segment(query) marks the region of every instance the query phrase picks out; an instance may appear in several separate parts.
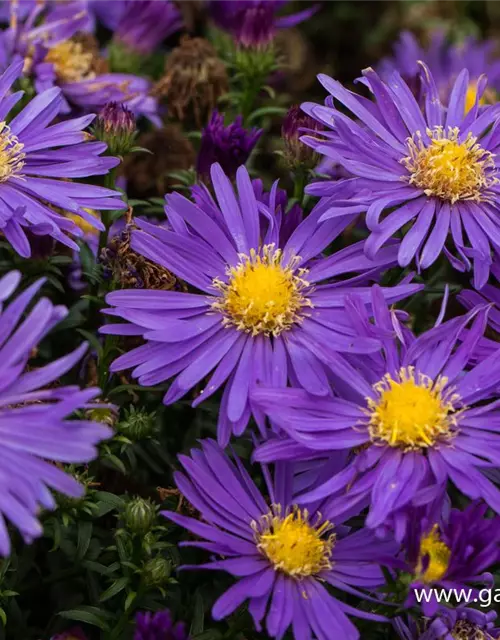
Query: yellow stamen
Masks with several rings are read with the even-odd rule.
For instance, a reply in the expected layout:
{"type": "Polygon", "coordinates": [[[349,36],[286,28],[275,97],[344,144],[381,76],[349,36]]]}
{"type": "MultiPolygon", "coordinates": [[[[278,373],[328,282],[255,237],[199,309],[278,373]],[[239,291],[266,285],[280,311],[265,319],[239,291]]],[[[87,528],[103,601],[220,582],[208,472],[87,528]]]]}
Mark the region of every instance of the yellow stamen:
{"type": "MultiPolygon", "coordinates": [[[[79,215],[68,212],[64,215],[71,220],[87,235],[98,235],[99,231],[93,226],[89,222],[79,215]]],[[[88,208],[84,208],[85,211],[100,221],[100,213],[94,210],[88,208]]]]}
{"type": "Polygon", "coordinates": [[[479,201],[487,199],[485,191],[499,181],[493,173],[495,167],[494,154],[482,148],[475,137],[470,133],[464,140],[459,141],[460,132],[457,127],[446,130],[442,127],[436,127],[426,132],[431,143],[424,142],[419,131],[407,140],[409,155],[401,161],[410,174],[409,178],[405,176],[405,180],[423,190],[427,196],[434,196],[454,203],[460,200],[472,200],[479,201]]]}
{"type": "Polygon", "coordinates": [[[24,165],[24,161],[25,155],[22,151],[25,145],[20,143],[17,137],[11,133],[10,129],[3,120],[0,124],[0,182],[4,182],[12,176],[20,174],[24,165]]]}
{"type": "Polygon", "coordinates": [[[438,525],[434,525],[429,533],[421,539],[420,544],[419,558],[416,570],[417,578],[426,584],[434,583],[442,579],[448,570],[451,554],[449,547],[441,540],[438,525]]]}
{"type": "Polygon", "coordinates": [[[96,77],[92,71],[93,53],[85,50],[81,42],[77,42],[72,40],[66,40],[50,48],[45,58],[45,61],[53,64],[58,79],[64,82],[76,82],[96,77]]]}
{"type": "Polygon", "coordinates": [[[280,249],[275,250],[274,245],[265,245],[259,253],[252,248],[249,255],[240,255],[240,264],[227,270],[229,281],[225,283],[218,279],[214,279],[213,286],[222,293],[219,300],[212,305],[213,309],[223,314],[225,324],[235,326],[240,330],[256,335],[261,334],[278,336],[282,331],[290,329],[293,324],[301,322],[304,316],[303,307],[312,306],[310,300],[303,295],[305,290],[310,289],[310,285],[303,277],[308,271],[297,268],[301,258],[292,258],[286,265],[282,265],[282,253],[280,249]]]}
{"type": "Polygon", "coordinates": [[[373,387],[378,397],[367,399],[369,420],[368,428],[371,439],[375,443],[401,448],[405,451],[423,449],[434,446],[437,442],[448,442],[457,434],[457,420],[458,412],[454,409],[459,397],[450,390],[444,391],[448,380],[440,376],[435,381],[420,373],[415,373],[414,367],[400,368],[395,380],[388,374],[373,387]]]}
{"type": "Polygon", "coordinates": [[[454,640],[494,640],[493,636],[477,627],[477,626],[465,620],[459,620],[454,626],[451,631],[451,635],[454,640]]]}
{"type": "Polygon", "coordinates": [[[262,517],[259,522],[252,522],[252,526],[255,532],[258,550],[273,564],[275,570],[281,571],[290,576],[298,579],[318,574],[322,571],[331,568],[330,558],[337,536],[332,532],[325,538],[325,534],[333,529],[333,525],[328,521],[323,522],[319,513],[315,524],[310,524],[308,511],[295,507],[283,517],[279,506],[275,506],[272,512],[262,517]]]}

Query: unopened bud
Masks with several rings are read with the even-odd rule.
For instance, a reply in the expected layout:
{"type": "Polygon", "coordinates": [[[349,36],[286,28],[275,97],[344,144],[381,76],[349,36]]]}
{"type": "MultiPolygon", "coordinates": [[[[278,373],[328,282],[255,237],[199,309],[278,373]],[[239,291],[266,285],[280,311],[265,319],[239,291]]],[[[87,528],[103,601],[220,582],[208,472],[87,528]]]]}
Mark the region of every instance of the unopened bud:
{"type": "Polygon", "coordinates": [[[108,145],[110,155],[125,155],[131,150],[134,145],[137,131],[135,116],[125,105],[115,102],[109,102],[102,108],[97,117],[94,132],[95,137],[108,145]]]}
{"type": "Polygon", "coordinates": [[[149,500],[138,497],[133,499],[126,505],[124,513],[124,521],[127,528],[133,533],[143,536],[149,532],[155,521],[156,517],[156,506],[149,500]]]}

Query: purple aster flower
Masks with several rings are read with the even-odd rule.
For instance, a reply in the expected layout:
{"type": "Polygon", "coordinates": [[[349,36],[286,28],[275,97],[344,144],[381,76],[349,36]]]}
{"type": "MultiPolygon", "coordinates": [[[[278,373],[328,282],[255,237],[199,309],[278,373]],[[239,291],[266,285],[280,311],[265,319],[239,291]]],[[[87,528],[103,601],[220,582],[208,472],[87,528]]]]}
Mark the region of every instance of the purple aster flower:
{"type": "MultiPolygon", "coordinates": [[[[330,393],[329,381],[324,367],[309,347],[309,343],[326,344],[340,351],[363,352],[378,349],[379,342],[370,337],[359,337],[347,320],[343,306],[344,295],[354,287],[368,299],[370,289],[363,285],[393,263],[398,250],[396,245],[390,246],[373,261],[364,257],[361,243],[356,244],[323,259],[320,252],[345,228],[345,219],[337,218],[318,226],[318,219],[329,204],[328,199],[317,205],[308,217],[296,227],[283,245],[281,229],[285,209],[277,206],[277,184],[272,188],[267,205],[259,196],[261,185],[257,185],[257,195],[244,166],[236,172],[237,193],[218,164],[211,171],[215,201],[206,187],[196,188],[196,204],[177,192],[167,196],[165,210],[172,231],[137,220],[140,231],[132,233],[132,249],[191,285],[195,292],[121,290],[110,293],[105,300],[114,307],[107,312],[128,322],[101,327],[103,333],[123,335],[142,335],[147,343],[118,358],[112,365],[113,371],[131,368],[142,386],[155,385],[177,376],[164,398],[164,404],[172,404],[185,395],[213,371],[212,376],[192,404],[196,407],[225,384],[218,424],[218,439],[227,444],[231,433],[241,436],[252,412],[248,391],[257,379],[268,384],[287,385],[287,379],[321,397],[330,393]],[[348,273],[361,274],[344,281],[338,277],[348,273]]],[[[385,290],[388,300],[395,301],[418,290],[419,286],[404,282],[399,286],[385,290]]],[[[266,429],[262,417],[254,413],[262,432],[266,429]]]]}
{"type": "Polygon", "coordinates": [[[164,610],[156,613],[146,612],[137,613],[134,640],[190,640],[183,622],[178,622],[174,624],[169,610],[164,610]]]}
{"type": "Polygon", "coordinates": [[[218,26],[229,33],[240,46],[255,48],[266,47],[273,39],[277,30],[283,28],[290,28],[306,20],[314,14],[318,8],[317,4],[292,15],[277,17],[277,13],[283,6],[287,4],[287,0],[239,0],[235,2],[231,0],[210,0],[209,5],[211,16],[218,26]]]}
{"type": "Polygon", "coordinates": [[[334,353],[325,341],[318,352],[312,343],[311,351],[329,367],[334,378],[332,384],[338,396],[334,398],[317,398],[300,389],[257,389],[252,392],[252,401],[266,412],[287,436],[264,443],[256,452],[256,460],[263,461],[292,458],[314,451],[349,451],[352,457],[346,468],[316,489],[300,497],[303,502],[329,496],[328,507],[333,516],[356,504],[370,507],[366,522],[368,527],[377,528],[388,525],[395,530],[397,539],[402,539],[409,522],[401,511],[410,504],[425,504],[441,495],[448,480],[472,500],[482,498],[500,514],[500,492],[483,472],[497,466],[500,449],[500,406],[496,394],[500,383],[500,365],[498,349],[477,365],[469,366],[474,350],[483,335],[487,319],[488,307],[478,307],[464,316],[452,319],[416,337],[401,323],[397,313],[389,311],[377,285],[372,286],[372,302],[375,326],[371,325],[366,310],[355,296],[346,300],[346,310],[362,336],[375,331],[384,346],[379,352],[362,355],[334,353]]]}
{"type": "Polygon", "coordinates": [[[163,515],[203,540],[180,543],[201,548],[220,558],[199,566],[183,567],[226,571],[238,579],[214,604],[211,615],[217,620],[227,617],[248,599],[248,609],[258,630],[262,629],[264,617],[267,634],[273,638],[282,638],[288,628],[292,626],[294,638],[307,638],[356,640],[360,635],[345,614],[350,614],[378,621],[385,620],[379,616],[356,610],[335,597],[337,592],[342,591],[364,598],[363,589],[371,590],[384,583],[383,575],[377,563],[379,556],[394,553],[394,543],[377,540],[366,528],[353,533],[336,518],[334,526],[321,504],[311,505],[308,510],[299,508],[294,499],[294,470],[289,465],[277,464],[273,480],[264,469],[264,475],[270,500],[266,501],[238,459],[233,463],[212,440],[204,440],[201,450],[192,450],[191,457],[183,456],[179,458],[185,472],[176,472],[175,479],[179,490],[201,514],[202,521],[167,511],[163,515]],[[325,588],[325,584],[334,588],[330,591],[325,588]]]}
{"type": "Polygon", "coordinates": [[[78,109],[86,113],[100,110],[108,102],[122,102],[138,116],[143,114],[156,125],[160,125],[157,100],[148,94],[152,86],[150,80],[130,74],[107,72],[107,63],[99,51],[97,42],[91,34],[85,33],[89,24],[89,14],[83,2],[75,1],[66,3],[38,2],[23,20],[16,13],[15,3],[12,3],[11,27],[0,34],[0,68],[6,68],[18,54],[24,59],[24,74],[32,77],[37,93],[56,86],[62,89],[64,100],[60,110],[65,114],[78,109]]]}
{"type": "MultiPolygon", "coordinates": [[[[463,68],[467,68],[470,75],[470,80],[467,90],[465,105],[466,112],[473,106],[476,98],[478,82],[482,75],[486,75],[491,88],[498,91],[500,87],[500,59],[495,59],[494,52],[496,45],[495,40],[479,41],[473,37],[469,37],[459,44],[451,44],[443,31],[432,32],[429,45],[425,49],[411,32],[404,31],[394,46],[394,56],[381,61],[379,71],[384,79],[389,79],[393,71],[399,72],[416,97],[421,97],[421,68],[418,61],[424,62],[432,73],[442,102],[447,103],[456,79],[463,68]]],[[[494,95],[490,96],[485,92],[482,98],[482,103],[496,101],[494,95]]]]}
{"type": "Polygon", "coordinates": [[[262,129],[252,128],[248,130],[244,128],[242,116],[237,116],[233,122],[226,127],[224,123],[224,115],[215,110],[212,114],[210,121],[203,130],[196,166],[198,174],[207,178],[210,176],[211,166],[216,162],[220,164],[224,172],[233,179],[237,168],[246,163],[262,133],[262,129]]]}
{"type": "Polygon", "coordinates": [[[0,77],[0,198],[2,205],[0,216],[0,229],[15,250],[23,257],[30,257],[31,248],[25,231],[29,229],[35,235],[47,235],[76,250],[78,246],[67,234],[81,236],[82,232],[74,222],[60,213],[61,209],[75,215],[99,229],[103,228],[102,224],[86,210],[120,209],[125,207],[118,192],[104,188],[70,180],[74,178],[86,178],[93,175],[104,175],[120,161],[115,157],[101,157],[107,146],[99,142],[88,142],[88,134],[83,130],[92,122],[94,115],[51,124],[60,111],[62,101],[61,90],[54,88],[38,95],[16,116],[10,120],[9,125],[5,123],[10,111],[22,96],[22,92],[10,93],[11,85],[21,76],[23,61],[16,61],[0,77]]]}
{"type": "Polygon", "coordinates": [[[411,619],[404,621],[401,617],[394,621],[394,627],[400,640],[494,640],[500,637],[500,628],[493,627],[498,614],[493,611],[485,612],[465,607],[441,610],[432,620],[424,620],[417,622],[411,619]]]}
{"type": "MultiPolygon", "coordinates": [[[[447,108],[442,106],[434,79],[427,67],[423,64],[424,112],[400,75],[395,71],[385,83],[371,68],[363,71],[364,81],[373,94],[373,102],[344,89],[341,84],[324,75],[319,76],[320,81],[332,95],[324,107],[311,103],[303,105],[304,110],[332,130],[322,135],[304,136],[303,140],[319,152],[336,161],[357,178],[358,188],[368,190],[365,198],[366,224],[371,233],[364,246],[368,257],[374,257],[387,240],[403,229],[407,229],[400,246],[398,259],[400,266],[408,266],[414,259],[419,269],[426,269],[444,253],[455,269],[463,271],[474,268],[474,286],[480,289],[487,281],[493,253],[500,253],[500,235],[498,202],[500,191],[498,172],[500,138],[496,125],[500,112],[500,105],[478,107],[486,85],[484,76],[478,82],[477,95],[473,106],[464,114],[470,75],[466,69],[460,73],[452,89],[447,108]],[[334,106],[335,98],[351,112],[352,116],[346,115],[334,106]]],[[[320,182],[308,187],[308,193],[327,196],[334,183],[320,182]]],[[[349,211],[351,206],[348,202],[324,214],[323,219],[349,211]]]]}
{"type": "MultiPolygon", "coordinates": [[[[43,533],[39,519],[39,509],[54,509],[56,504],[50,488],[72,497],[81,497],[84,488],[73,478],[56,466],[54,462],[79,463],[88,462],[96,457],[96,444],[112,435],[111,430],[101,424],[85,420],[68,420],[67,416],[86,406],[101,391],[96,388],[79,389],[75,386],[46,387],[60,378],[78,362],[88,347],[85,343],[71,353],[42,367],[25,371],[31,352],[52,328],[68,314],[66,307],[54,306],[47,298],[41,298],[27,315],[21,319],[43,283],[41,279],[24,291],[0,311],[0,365],[2,371],[0,397],[0,426],[2,445],[0,508],[0,555],[9,555],[10,542],[5,520],[9,520],[20,532],[25,541],[30,542],[43,533]]],[[[3,304],[16,289],[20,280],[19,272],[11,272],[0,280],[0,299],[3,304]]]]}
{"type": "Polygon", "coordinates": [[[118,11],[120,14],[115,26],[113,38],[135,52],[146,55],[152,53],[161,44],[163,40],[182,28],[183,22],[181,13],[172,0],[126,0],[112,3],[109,8],[113,12],[118,11]]]}
{"type": "Polygon", "coordinates": [[[410,509],[409,518],[410,523],[404,543],[405,553],[403,557],[389,559],[388,565],[409,577],[409,589],[405,607],[420,607],[425,617],[431,617],[443,608],[435,594],[436,589],[455,589],[467,594],[468,602],[478,601],[479,590],[471,587],[471,583],[478,584],[491,588],[493,584],[493,576],[487,570],[492,568],[500,558],[499,534],[500,530],[500,517],[488,518],[484,517],[488,507],[484,503],[476,502],[471,504],[463,511],[456,509],[447,510],[437,517],[424,507],[410,509]],[[417,601],[416,592],[422,594],[417,601]]]}

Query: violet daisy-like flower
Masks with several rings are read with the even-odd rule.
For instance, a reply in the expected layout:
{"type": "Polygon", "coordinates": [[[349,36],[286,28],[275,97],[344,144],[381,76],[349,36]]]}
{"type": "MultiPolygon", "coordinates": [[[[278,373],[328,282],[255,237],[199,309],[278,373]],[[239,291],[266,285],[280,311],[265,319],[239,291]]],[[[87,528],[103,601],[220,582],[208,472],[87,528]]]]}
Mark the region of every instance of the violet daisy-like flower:
{"type": "Polygon", "coordinates": [[[463,604],[468,604],[478,600],[479,590],[472,585],[479,585],[492,588],[493,576],[488,571],[500,560],[500,545],[499,541],[500,517],[486,518],[487,504],[476,502],[469,505],[463,511],[452,509],[436,518],[423,507],[410,509],[410,522],[404,542],[404,555],[388,560],[388,565],[402,574],[409,583],[408,596],[404,606],[411,607],[420,607],[425,617],[431,617],[444,608],[435,593],[441,594],[440,589],[456,589],[458,593],[462,588],[468,600],[462,600],[463,604]]]}
{"type": "Polygon", "coordinates": [[[97,41],[87,30],[89,23],[89,13],[82,2],[76,0],[68,3],[36,2],[32,10],[22,19],[17,13],[17,2],[11,2],[11,23],[9,28],[0,34],[0,68],[6,68],[17,55],[24,59],[24,75],[31,77],[38,93],[55,86],[61,87],[64,98],[61,111],[66,114],[78,109],[86,113],[97,111],[110,101],[122,102],[138,116],[143,115],[159,126],[161,122],[157,113],[158,107],[157,100],[148,94],[152,83],[145,78],[131,74],[109,73],[107,61],[100,52],[97,41]]]}
{"type": "Polygon", "coordinates": [[[432,73],[442,102],[447,103],[454,84],[461,70],[466,68],[470,74],[465,103],[466,112],[473,106],[476,99],[478,82],[482,75],[487,76],[490,89],[483,94],[479,104],[484,104],[496,101],[494,92],[500,90],[500,59],[495,58],[494,51],[496,44],[494,40],[479,41],[473,37],[467,37],[462,43],[452,44],[447,38],[445,32],[439,30],[432,33],[428,47],[422,47],[413,33],[407,31],[402,32],[394,47],[394,56],[381,61],[379,70],[383,78],[389,78],[393,71],[398,71],[418,98],[421,93],[421,68],[418,61],[424,62],[432,73]]]}
{"type": "Polygon", "coordinates": [[[61,91],[55,88],[38,95],[17,115],[9,120],[9,113],[22,96],[22,92],[10,93],[10,89],[22,72],[23,63],[19,60],[10,66],[0,77],[0,200],[2,204],[0,212],[0,230],[16,251],[23,257],[30,257],[31,248],[26,233],[27,228],[35,235],[48,235],[68,246],[78,250],[78,246],[68,235],[82,236],[82,231],[70,218],[61,214],[63,210],[99,229],[104,228],[99,220],[87,210],[121,209],[125,206],[118,191],[70,180],[105,174],[119,163],[118,158],[100,156],[106,149],[106,144],[88,141],[88,134],[83,130],[92,122],[94,115],[51,124],[60,111],[62,100],[61,91]]]}
{"type": "Polygon", "coordinates": [[[242,116],[237,116],[233,122],[225,127],[224,116],[215,109],[207,126],[203,129],[196,167],[198,175],[209,177],[211,167],[215,162],[219,163],[226,174],[233,178],[238,167],[246,163],[262,133],[262,129],[252,128],[247,130],[243,126],[242,116]]]}
{"type": "Polygon", "coordinates": [[[121,0],[117,2],[107,3],[110,12],[119,13],[114,30],[113,39],[131,50],[144,55],[151,54],[168,37],[183,27],[183,21],[181,12],[172,0],[121,0]]]}
{"type": "MultiPolygon", "coordinates": [[[[108,294],[109,313],[128,322],[101,327],[101,333],[144,336],[145,344],[119,357],[110,367],[114,371],[131,368],[142,386],[154,385],[176,376],[163,401],[170,405],[185,395],[213,371],[212,376],[192,404],[196,407],[225,384],[218,424],[218,439],[226,445],[231,433],[242,435],[252,412],[249,391],[257,379],[265,384],[286,385],[288,380],[319,396],[330,394],[329,380],[324,367],[308,345],[325,343],[340,351],[361,352],[376,350],[380,344],[371,337],[361,337],[349,323],[343,307],[344,295],[354,287],[368,299],[370,287],[362,286],[394,262],[398,246],[390,246],[373,261],[365,258],[360,242],[323,259],[320,252],[344,229],[345,221],[338,218],[318,226],[318,218],[329,204],[327,200],[317,205],[306,219],[297,226],[284,243],[281,227],[286,214],[277,201],[278,190],[275,184],[265,203],[256,193],[245,167],[240,167],[236,174],[237,193],[217,163],[211,172],[215,201],[206,187],[196,189],[196,204],[177,192],[167,195],[165,211],[172,230],[137,220],[140,231],[132,233],[132,249],[191,285],[195,292],[121,290],[108,294]],[[349,273],[361,274],[345,281],[338,277],[349,273]]],[[[388,300],[395,301],[418,290],[419,286],[405,283],[385,290],[388,300]]],[[[263,434],[265,429],[262,419],[254,413],[263,434]]],[[[258,195],[262,185],[256,185],[258,195]]]]}
{"type": "MultiPolygon", "coordinates": [[[[493,253],[500,253],[498,146],[500,139],[496,125],[500,112],[499,105],[478,107],[486,86],[485,77],[479,78],[476,100],[465,115],[465,106],[470,77],[464,69],[454,83],[446,110],[441,103],[434,79],[427,67],[423,64],[424,112],[400,75],[395,71],[385,83],[372,68],[362,72],[374,99],[373,103],[347,90],[339,83],[321,74],[318,79],[332,95],[325,107],[310,103],[303,105],[304,110],[333,131],[303,137],[313,148],[337,162],[358,179],[358,188],[368,190],[365,200],[366,224],[371,233],[365,243],[366,255],[372,258],[389,239],[405,229],[398,256],[400,266],[408,266],[414,259],[419,268],[427,269],[444,253],[455,268],[462,271],[474,268],[474,286],[479,289],[487,281],[493,253]],[[353,114],[346,115],[334,106],[335,98],[353,114]]],[[[320,182],[308,188],[312,194],[327,195],[334,183],[320,182]]],[[[349,202],[325,213],[323,219],[349,211],[349,202]]]]}
{"type": "MultiPolygon", "coordinates": [[[[496,398],[500,380],[500,366],[498,349],[474,367],[469,364],[485,329],[488,307],[479,307],[462,317],[457,317],[416,337],[400,322],[396,313],[390,311],[375,284],[372,288],[372,301],[376,333],[381,337],[383,348],[378,352],[358,356],[333,353],[325,342],[319,351],[311,344],[311,350],[331,369],[336,398],[314,398],[301,389],[256,389],[251,398],[287,435],[288,440],[279,438],[264,444],[257,450],[256,458],[261,461],[292,458],[316,451],[350,451],[351,459],[344,470],[327,480],[323,485],[301,497],[303,502],[329,497],[329,508],[333,514],[342,512],[352,504],[368,506],[367,527],[378,528],[389,523],[396,529],[396,538],[401,539],[408,524],[400,510],[411,504],[427,503],[441,494],[449,480],[464,494],[473,499],[483,498],[496,512],[500,514],[500,490],[482,473],[498,465],[500,450],[500,406],[496,398]]],[[[362,305],[354,297],[346,302],[348,313],[362,335],[371,331],[370,322],[362,305]]]]}
{"type": "Polygon", "coordinates": [[[394,628],[401,640],[495,640],[500,637],[500,628],[495,627],[496,612],[491,610],[487,612],[461,606],[454,609],[445,609],[440,611],[432,620],[424,619],[417,621],[410,619],[404,621],[401,617],[394,621],[394,628]]]}
{"type": "Polygon", "coordinates": [[[141,612],[136,615],[136,625],[134,633],[134,640],[190,640],[183,622],[174,623],[169,609],[154,613],[148,612],[141,612]]]}
{"type": "MultiPolygon", "coordinates": [[[[56,466],[55,462],[78,463],[88,462],[96,457],[96,444],[112,435],[111,430],[101,424],[85,420],[67,420],[68,416],[85,407],[101,391],[96,388],[79,389],[75,386],[46,387],[60,378],[78,362],[87,348],[86,343],[71,353],[44,366],[25,371],[32,351],[52,328],[68,314],[66,307],[54,306],[47,298],[41,298],[22,321],[23,316],[44,281],[40,280],[29,287],[0,311],[0,426],[2,449],[0,468],[0,554],[6,556],[11,549],[6,523],[8,519],[28,543],[43,533],[39,518],[40,508],[53,509],[56,505],[51,489],[72,497],[81,497],[84,488],[73,478],[56,466]]],[[[19,283],[21,275],[17,272],[12,272],[0,279],[0,299],[3,304],[13,294],[19,283]]]]}
{"type": "Polygon", "coordinates": [[[212,615],[217,620],[227,617],[246,601],[256,627],[260,632],[264,618],[267,634],[273,638],[282,638],[290,626],[295,638],[304,638],[356,640],[360,635],[345,614],[351,614],[380,621],[380,616],[356,610],[335,597],[336,592],[343,591],[364,598],[363,589],[371,590],[384,583],[383,575],[377,563],[379,556],[394,553],[394,543],[377,540],[366,528],[351,534],[340,520],[330,521],[328,513],[317,504],[303,510],[294,502],[294,473],[289,465],[277,464],[274,479],[264,473],[270,500],[266,501],[238,459],[233,463],[212,440],[204,440],[201,450],[192,450],[191,457],[179,456],[185,473],[177,472],[175,478],[179,490],[201,514],[203,521],[168,511],[162,512],[164,516],[203,540],[180,544],[202,548],[221,558],[199,566],[184,568],[226,571],[239,579],[214,604],[212,615]]]}
{"type": "Polygon", "coordinates": [[[318,6],[312,6],[294,14],[281,17],[275,15],[289,0],[239,0],[235,2],[231,0],[210,0],[209,5],[211,16],[219,27],[231,34],[237,44],[251,48],[258,48],[268,46],[273,39],[277,30],[292,27],[311,17],[317,10],[318,6]]]}

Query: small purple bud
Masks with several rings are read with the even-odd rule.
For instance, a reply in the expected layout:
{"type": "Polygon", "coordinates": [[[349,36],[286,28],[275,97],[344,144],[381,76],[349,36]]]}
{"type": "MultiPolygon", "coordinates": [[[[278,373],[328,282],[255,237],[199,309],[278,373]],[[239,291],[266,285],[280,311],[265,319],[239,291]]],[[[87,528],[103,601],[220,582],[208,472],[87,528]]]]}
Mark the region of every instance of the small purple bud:
{"type": "Polygon", "coordinates": [[[296,168],[300,166],[310,169],[314,168],[319,162],[319,156],[315,151],[300,140],[301,135],[314,135],[314,132],[319,130],[319,123],[301,110],[300,106],[294,105],[289,110],[284,118],[282,125],[282,136],[284,141],[285,151],[284,156],[287,163],[291,168],[296,168]]]}
{"type": "Polygon", "coordinates": [[[202,136],[197,162],[197,173],[202,178],[209,175],[212,164],[219,162],[227,176],[234,177],[237,169],[247,161],[262,133],[261,129],[253,128],[248,130],[243,127],[241,116],[236,117],[233,123],[226,126],[224,122],[224,116],[215,110],[207,126],[203,129],[202,136]]]}
{"type": "Polygon", "coordinates": [[[107,143],[109,151],[111,155],[124,155],[130,151],[133,146],[137,132],[136,127],[136,122],[134,114],[123,104],[115,102],[108,102],[101,110],[96,119],[96,123],[94,127],[94,134],[97,139],[107,143]]]}

